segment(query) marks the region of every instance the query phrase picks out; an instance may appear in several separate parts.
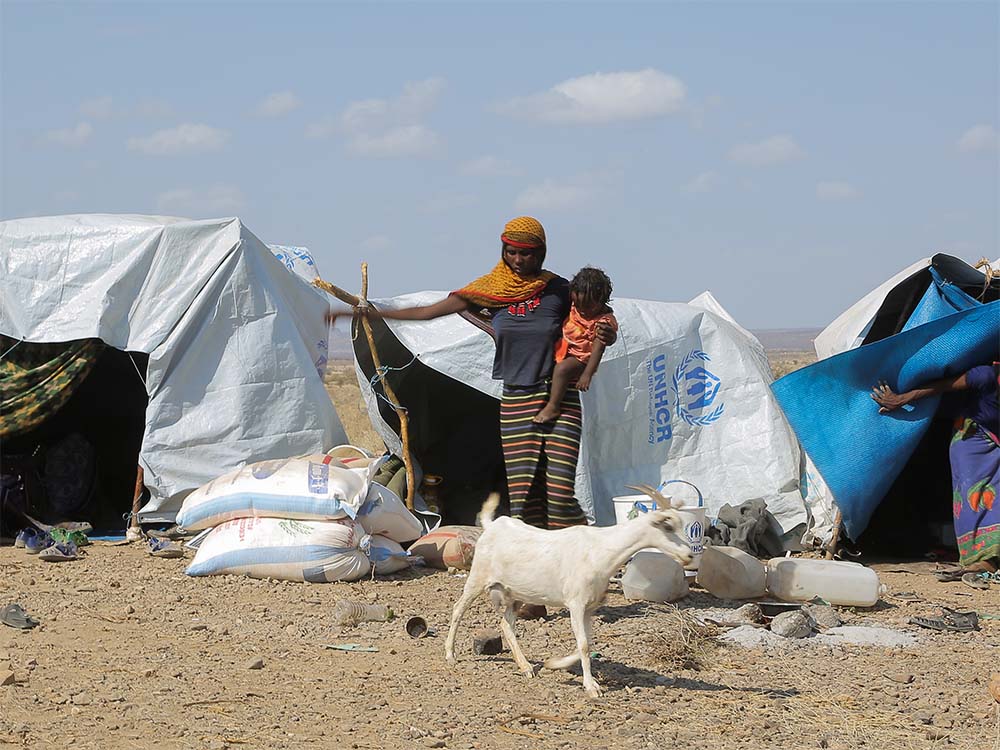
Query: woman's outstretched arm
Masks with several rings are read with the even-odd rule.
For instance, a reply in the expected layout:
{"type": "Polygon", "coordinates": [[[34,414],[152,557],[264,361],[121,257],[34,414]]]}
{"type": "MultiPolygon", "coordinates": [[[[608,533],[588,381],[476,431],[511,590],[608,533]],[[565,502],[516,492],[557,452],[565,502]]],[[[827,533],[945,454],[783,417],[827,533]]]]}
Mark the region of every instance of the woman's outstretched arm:
{"type": "Polygon", "coordinates": [[[968,388],[966,373],[947,377],[932,381],[919,388],[897,394],[884,382],[873,387],[871,398],[880,405],[879,413],[883,414],[925,397],[951,391],[964,390],[968,388]]]}
{"type": "Polygon", "coordinates": [[[369,307],[356,307],[350,310],[336,311],[332,310],[327,313],[327,323],[334,323],[338,317],[363,314],[373,317],[379,317],[384,319],[407,320],[429,320],[466,310],[469,306],[466,300],[456,295],[450,295],[444,299],[431,305],[419,306],[408,308],[379,310],[369,307]]]}

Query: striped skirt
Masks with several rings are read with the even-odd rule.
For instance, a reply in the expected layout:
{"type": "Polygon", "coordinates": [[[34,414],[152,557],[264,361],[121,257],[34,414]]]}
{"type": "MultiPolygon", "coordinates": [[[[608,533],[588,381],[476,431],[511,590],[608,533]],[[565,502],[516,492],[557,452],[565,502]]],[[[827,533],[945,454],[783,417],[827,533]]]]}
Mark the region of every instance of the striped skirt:
{"type": "Polygon", "coordinates": [[[582,411],[579,391],[570,387],[562,401],[560,416],[553,422],[538,424],[531,421],[548,400],[548,386],[525,389],[504,385],[500,408],[501,443],[504,456],[510,502],[510,515],[536,527],[553,529],[588,523],[574,495],[576,470],[582,430],[582,411]]]}

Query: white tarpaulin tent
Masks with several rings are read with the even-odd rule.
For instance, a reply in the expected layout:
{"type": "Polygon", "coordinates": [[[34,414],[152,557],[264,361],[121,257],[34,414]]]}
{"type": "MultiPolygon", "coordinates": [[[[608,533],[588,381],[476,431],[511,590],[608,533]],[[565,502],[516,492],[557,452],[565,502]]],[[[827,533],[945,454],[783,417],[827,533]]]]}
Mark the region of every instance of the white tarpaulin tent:
{"type": "Polygon", "coordinates": [[[96,338],[117,349],[149,354],[144,386],[148,397],[139,461],[152,499],[141,511],[143,521],[171,521],[185,494],[219,475],[250,462],[324,451],[347,438],[322,382],[328,344],[325,296],[307,282],[314,269],[301,270],[303,258],[285,248],[281,259],[235,218],[198,221],[146,216],[78,215],[0,221],[0,333],[20,341],[44,343],[96,338]]]}
{"type": "MultiPolygon", "coordinates": [[[[707,292],[689,304],[622,299],[612,301],[621,329],[619,341],[608,349],[589,391],[583,394],[584,430],[576,484],[577,496],[590,519],[603,526],[614,522],[612,497],[631,493],[624,485],[681,478],[693,482],[704,492],[710,517],[725,503],[736,505],[762,497],[785,533],[807,521],[799,486],[800,456],[798,445],[769,388],[771,376],[765,353],[757,339],[736,324],[707,292]]],[[[489,334],[456,314],[425,322],[386,321],[394,340],[390,342],[384,328],[378,347],[398,350],[388,363],[401,370],[390,374],[390,381],[407,408],[418,409],[433,384],[411,389],[411,402],[395,384],[414,368],[428,368],[449,378],[438,383],[456,382],[498,400],[502,385],[491,377],[495,346],[489,334]]],[[[355,345],[358,378],[375,428],[393,452],[400,452],[400,440],[391,426],[391,410],[374,392],[360,360],[365,350],[355,345]]],[[[434,442],[427,432],[460,433],[472,418],[470,411],[442,414],[439,407],[424,420],[434,424],[414,424],[420,443],[434,442]]],[[[423,292],[374,302],[376,307],[395,308],[434,303],[444,297],[443,292],[423,292]]],[[[479,435],[472,431],[463,440],[477,446],[487,432],[498,432],[495,415],[491,424],[485,411],[479,435]]]]}

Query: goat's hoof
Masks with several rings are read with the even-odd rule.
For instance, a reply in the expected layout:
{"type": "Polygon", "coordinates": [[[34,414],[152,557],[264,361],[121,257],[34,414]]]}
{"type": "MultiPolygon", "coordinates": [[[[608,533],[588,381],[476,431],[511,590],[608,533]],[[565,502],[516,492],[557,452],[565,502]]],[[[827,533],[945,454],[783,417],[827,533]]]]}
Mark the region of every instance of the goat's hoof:
{"type": "Polygon", "coordinates": [[[535,678],[536,674],[534,667],[530,667],[520,670],[523,675],[528,678],[535,678]]]}
{"type": "Polygon", "coordinates": [[[456,658],[454,654],[450,654],[445,656],[446,663],[450,666],[454,666],[457,662],[456,658]]]}
{"type": "Polygon", "coordinates": [[[589,698],[594,699],[599,699],[604,692],[600,685],[595,683],[590,686],[585,686],[585,690],[589,698]]]}

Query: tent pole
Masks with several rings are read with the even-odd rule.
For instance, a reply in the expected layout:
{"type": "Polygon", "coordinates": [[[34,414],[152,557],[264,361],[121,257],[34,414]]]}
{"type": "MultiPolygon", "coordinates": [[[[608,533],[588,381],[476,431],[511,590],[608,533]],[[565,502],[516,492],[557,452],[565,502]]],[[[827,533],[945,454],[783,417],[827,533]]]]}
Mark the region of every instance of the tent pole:
{"type": "Polygon", "coordinates": [[[133,500],[128,529],[126,531],[126,538],[130,541],[136,541],[142,538],[141,528],[138,519],[138,515],[142,493],[144,488],[144,470],[140,464],[137,468],[133,500]]]}
{"type": "MultiPolygon", "coordinates": [[[[410,454],[408,417],[406,411],[400,404],[397,396],[383,373],[381,380],[386,397],[390,400],[399,418],[404,466],[406,474],[407,492],[405,499],[406,507],[412,511],[415,494],[415,478],[410,454]]],[[[327,292],[346,304],[353,306],[367,306],[368,276],[367,263],[362,263],[361,269],[362,275],[361,296],[357,297],[334,285],[319,279],[314,280],[314,285],[327,292]]],[[[374,366],[377,373],[382,372],[382,365],[376,347],[373,333],[368,316],[361,315],[361,321],[371,352],[374,366]]]]}
{"type": "Polygon", "coordinates": [[[828,543],[825,555],[825,559],[832,560],[837,550],[841,528],[842,520],[841,512],[839,510],[835,513],[833,534],[829,543],[828,543]]]}

